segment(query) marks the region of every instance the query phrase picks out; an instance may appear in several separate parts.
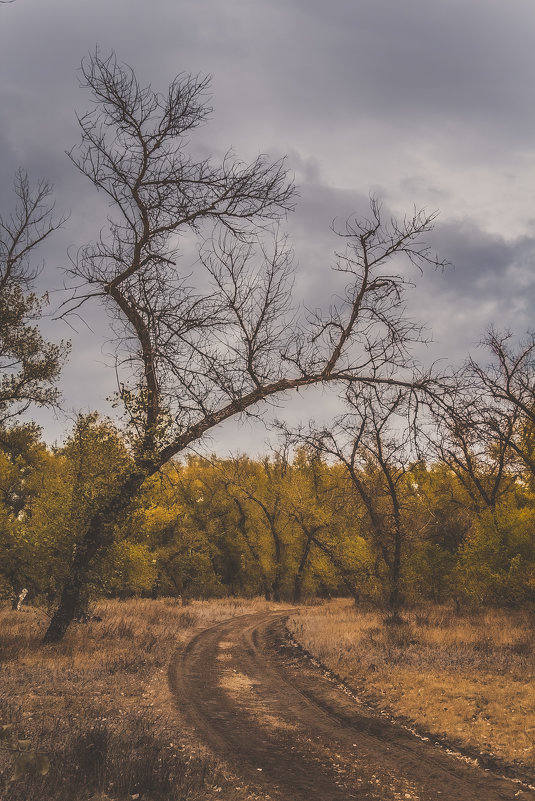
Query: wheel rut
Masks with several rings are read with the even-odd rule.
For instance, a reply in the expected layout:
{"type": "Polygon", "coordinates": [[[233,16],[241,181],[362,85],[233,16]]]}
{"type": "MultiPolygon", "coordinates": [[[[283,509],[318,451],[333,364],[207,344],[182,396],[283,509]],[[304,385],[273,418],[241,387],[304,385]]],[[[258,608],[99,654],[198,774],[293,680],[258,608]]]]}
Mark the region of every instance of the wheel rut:
{"type": "Polygon", "coordinates": [[[380,717],[344,693],[288,644],[285,626],[287,614],[263,612],[231,619],[206,629],[193,638],[184,650],[177,654],[169,668],[169,680],[179,708],[208,746],[231,765],[235,772],[271,798],[280,801],[438,801],[507,801],[511,799],[535,800],[535,791],[456,759],[430,743],[423,742],[404,729],[380,717]]]}

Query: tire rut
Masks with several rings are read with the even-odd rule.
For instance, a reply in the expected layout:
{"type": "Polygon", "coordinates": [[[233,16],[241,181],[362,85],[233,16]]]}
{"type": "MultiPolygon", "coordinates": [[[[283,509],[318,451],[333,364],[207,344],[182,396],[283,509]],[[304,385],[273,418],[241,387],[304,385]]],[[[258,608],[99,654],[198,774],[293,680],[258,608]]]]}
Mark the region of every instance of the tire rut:
{"type": "Polygon", "coordinates": [[[220,623],[199,633],[174,659],[169,669],[169,678],[178,706],[208,746],[232,765],[236,773],[275,799],[282,801],[434,801],[507,801],[511,799],[535,800],[535,793],[511,781],[455,759],[430,743],[422,742],[401,727],[383,719],[342,692],[288,644],[285,634],[286,614],[273,612],[247,615],[220,623]]]}

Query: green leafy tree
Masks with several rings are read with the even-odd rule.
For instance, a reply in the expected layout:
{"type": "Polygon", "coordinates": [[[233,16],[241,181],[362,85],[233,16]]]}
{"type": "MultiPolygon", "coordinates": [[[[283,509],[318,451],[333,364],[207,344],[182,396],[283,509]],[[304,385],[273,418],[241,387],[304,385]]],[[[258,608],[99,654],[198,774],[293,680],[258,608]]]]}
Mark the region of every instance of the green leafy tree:
{"type": "MultiPolygon", "coordinates": [[[[114,427],[94,414],[80,416],[62,448],[50,453],[41,446],[39,469],[34,472],[31,485],[25,477],[23,483],[27,494],[34,488],[24,510],[17,515],[13,545],[18,556],[19,575],[23,570],[24,581],[34,595],[42,595],[50,604],[56,600],[74,559],[85,528],[102,496],[113,491],[113,485],[128,468],[130,458],[125,445],[114,427]]],[[[104,575],[104,554],[98,554],[86,584],[84,598],[79,610],[80,615],[85,612],[90,594],[105,592],[104,575]]],[[[118,529],[113,535],[113,542],[124,535],[118,529]]]]}
{"type": "Polygon", "coordinates": [[[473,604],[491,604],[513,606],[535,603],[535,539],[533,535],[535,523],[535,507],[533,495],[527,489],[519,487],[505,498],[492,510],[487,510],[475,518],[471,529],[460,551],[457,572],[459,594],[473,604]]]}
{"type": "Polygon", "coordinates": [[[3,586],[3,593],[9,595],[15,603],[21,591],[26,588],[33,597],[40,592],[37,576],[37,567],[29,533],[29,527],[35,503],[41,492],[48,471],[54,472],[54,458],[40,441],[38,429],[30,424],[0,429],[0,576],[3,586]]]}
{"type": "Polygon", "coordinates": [[[220,581],[231,584],[236,577],[226,572],[221,547],[225,539],[227,510],[221,502],[211,478],[211,465],[202,460],[192,456],[185,464],[171,463],[157,476],[145,483],[142,494],[142,500],[144,519],[141,527],[147,536],[157,573],[153,588],[153,595],[162,594],[180,596],[184,599],[194,596],[208,596],[225,594],[220,581]]]}
{"type": "Polygon", "coordinates": [[[452,597],[458,599],[455,569],[461,549],[468,535],[474,520],[473,499],[465,485],[444,462],[431,462],[427,464],[420,460],[412,464],[408,476],[410,499],[408,510],[412,535],[407,544],[407,555],[403,569],[403,580],[409,600],[418,601],[428,599],[441,603],[452,597]]]}

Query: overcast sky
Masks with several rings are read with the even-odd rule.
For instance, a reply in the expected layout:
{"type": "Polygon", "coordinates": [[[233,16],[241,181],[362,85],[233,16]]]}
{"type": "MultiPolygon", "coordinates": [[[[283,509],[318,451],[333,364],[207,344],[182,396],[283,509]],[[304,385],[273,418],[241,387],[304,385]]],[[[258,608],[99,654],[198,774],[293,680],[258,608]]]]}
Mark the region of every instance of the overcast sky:
{"type": "MultiPolygon", "coordinates": [[[[74,111],[84,112],[89,98],[77,84],[80,60],[98,44],[104,54],[112,49],[135,69],[140,81],[163,91],[178,72],[212,74],[213,119],[200,133],[200,144],[218,155],[231,147],[245,160],[259,153],[286,154],[300,191],[298,206],[288,224],[299,268],[297,289],[314,305],[329,297],[331,255],[336,243],[330,221],[364,210],[369,194],[374,192],[398,215],[416,206],[441,212],[432,243],[453,266],[444,273],[432,273],[419,280],[410,301],[411,311],[429,324],[435,340],[429,355],[459,362],[476,346],[490,324],[522,334],[535,326],[535,2],[529,0],[210,0],[16,0],[0,7],[0,209],[9,211],[13,172],[22,165],[33,178],[46,177],[54,184],[57,210],[70,212],[69,222],[41,254],[47,259],[40,283],[51,289],[60,287],[68,251],[95,237],[104,221],[91,184],[76,172],[63,152],[79,141],[74,111]]],[[[108,367],[106,322],[97,308],[87,312],[90,326],[73,333],[61,322],[45,324],[48,338],[72,338],[72,354],[62,380],[66,413],[92,408],[111,411],[104,398],[114,391],[114,371],[108,367]]],[[[246,424],[240,431],[230,427],[214,438],[212,446],[254,449],[265,433],[246,424]]],[[[287,412],[293,419],[331,404],[325,393],[316,391],[287,412]]],[[[47,440],[61,439],[69,421],[38,413],[47,440]]],[[[52,292],[53,306],[61,295],[52,292]]]]}

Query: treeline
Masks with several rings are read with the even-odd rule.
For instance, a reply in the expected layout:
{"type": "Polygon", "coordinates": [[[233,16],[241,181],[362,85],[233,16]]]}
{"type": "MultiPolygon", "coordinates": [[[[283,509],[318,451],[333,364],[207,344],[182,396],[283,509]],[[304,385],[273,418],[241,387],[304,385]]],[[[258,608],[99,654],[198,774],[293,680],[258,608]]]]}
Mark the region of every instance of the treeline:
{"type": "MultiPolygon", "coordinates": [[[[115,529],[113,543],[93,563],[84,601],[103,596],[128,597],[132,595],[198,597],[261,594],[273,600],[297,601],[316,596],[344,595],[392,607],[425,601],[510,605],[535,601],[535,499],[533,479],[524,462],[500,451],[495,441],[483,449],[481,436],[470,444],[468,432],[442,423],[440,441],[435,439],[435,458],[415,458],[410,439],[392,416],[393,404],[374,419],[372,407],[361,402],[358,420],[344,417],[328,432],[308,430],[297,435],[299,443],[290,448],[290,440],[264,459],[191,457],[170,463],[145,484],[115,529]]],[[[47,449],[32,426],[16,426],[4,432],[0,456],[0,594],[15,599],[25,587],[30,601],[54,608],[88,522],[105,494],[111,492],[133,458],[126,443],[111,423],[90,415],[81,417],[62,448],[47,449]]],[[[525,423],[517,441],[531,445],[533,438],[525,423]]]]}

